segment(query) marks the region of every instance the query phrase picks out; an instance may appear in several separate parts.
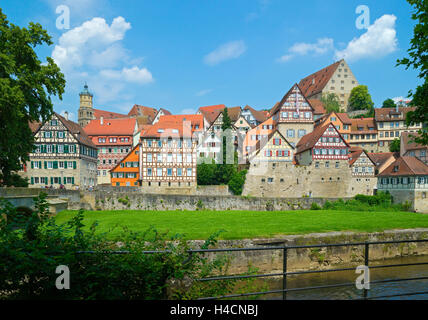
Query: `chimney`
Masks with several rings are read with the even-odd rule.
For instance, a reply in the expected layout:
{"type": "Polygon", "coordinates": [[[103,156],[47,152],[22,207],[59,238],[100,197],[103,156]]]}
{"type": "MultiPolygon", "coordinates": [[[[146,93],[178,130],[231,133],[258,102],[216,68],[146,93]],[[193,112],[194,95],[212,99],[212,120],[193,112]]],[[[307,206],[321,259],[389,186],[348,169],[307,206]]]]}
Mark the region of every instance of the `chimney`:
{"type": "Polygon", "coordinates": [[[103,116],[101,116],[100,119],[100,124],[103,125],[103,116]]]}
{"type": "Polygon", "coordinates": [[[315,78],[313,78],[312,81],[312,85],[316,84],[315,83],[315,78]]]}
{"type": "Polygon", "coordinates": [[[64,115],[65,119],[68,121],[69,120],[68,115],[69,115],[67,110],[66,112],[65,110],[64,115]]]}
{"type": "Polygon", "coordinates": [[[396,104],[396,111],[398,114],[399,110],[399,106],[400,105],[396,104]]]}

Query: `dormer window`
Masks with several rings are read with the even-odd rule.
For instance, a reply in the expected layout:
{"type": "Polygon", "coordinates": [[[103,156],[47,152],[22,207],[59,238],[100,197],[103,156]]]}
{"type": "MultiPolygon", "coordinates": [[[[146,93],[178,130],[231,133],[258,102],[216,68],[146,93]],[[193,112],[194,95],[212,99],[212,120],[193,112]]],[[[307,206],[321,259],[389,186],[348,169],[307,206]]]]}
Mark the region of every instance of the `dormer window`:
{"type": "Polygon", "coordinates": [[[158,129],[157,133],[158,132],[159,133],[163,133],[164,131],[164,129],[158,129]]]}
{"type": "Polygon", "coordinates": [[[394,172],[398,172],[399,170],[399,166],[394,166],[393,171],[394,172]]]}

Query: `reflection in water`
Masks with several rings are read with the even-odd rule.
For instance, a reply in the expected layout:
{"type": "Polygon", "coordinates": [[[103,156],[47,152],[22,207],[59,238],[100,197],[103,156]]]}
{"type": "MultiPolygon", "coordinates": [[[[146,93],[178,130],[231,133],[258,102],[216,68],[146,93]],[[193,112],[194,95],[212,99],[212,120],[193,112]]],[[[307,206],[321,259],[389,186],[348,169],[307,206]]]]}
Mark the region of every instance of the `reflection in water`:
{"type": "MultiPolygon", "coordinates": [[[[288,289],[295,288],[308,287],[346,283],[355,283],[356,278],[361,274],[355,274],[355,271],[343,271],[341,272],[334,272],[289,276],[287,283],[288,289]]],[[[287,293],[287,299],[294,300],[341,300],[362,298],[363,294],[362,290],[358,290],[355,286],[346,286],[348,287],[328,288],[301,291],[287,293]]],[[[368,297],[391,295],[415,292],[424,292],[428,291],[428,280],[417,280],[415,281],[407,281],[376,284],[372,284],[368,293],[368,297]]],[[[428,277],[428,265],[420,266],[396,267],[374,269],[370,269],[370,281],[404,278],[428,277]]],[[[428,257],[409,257],[390,259],[377,262],[371,262],[371,266],[380,265],[416,263],[428,262],[428,257]]],[[[408,300],[428,300],[428,294],[405,296],[389,298],[384,298],[391,300],[395,299],[408,300]]],[[[268,280],[270,290],[282,289],[282,279],[268,280]]],[[[281,294],[269,295],[259,298],[264,299],[282,299],[282,292],[281,294]]]]}

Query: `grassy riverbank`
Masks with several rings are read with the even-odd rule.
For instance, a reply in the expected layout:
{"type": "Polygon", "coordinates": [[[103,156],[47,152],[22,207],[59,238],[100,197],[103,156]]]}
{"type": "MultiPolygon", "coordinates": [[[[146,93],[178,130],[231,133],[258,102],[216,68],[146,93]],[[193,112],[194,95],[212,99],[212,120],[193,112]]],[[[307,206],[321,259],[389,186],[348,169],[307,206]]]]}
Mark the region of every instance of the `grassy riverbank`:
{"type": "MultiPolygon", "coordinates": [[[[223,240],[273,237],[280,235],[301,234],[338,231],[373,232],[395,229],[428,228],[428,215],[406,212],[392,212],[374,211],[370,212],[358,211],[323,210],[303,210],[299,211],[269,212],[237,211],[152,211],[85,211],[85,223],[87,230],[94,222],[98,222],[97,232],[108,232],[108,238],[119,238],[124,228],[134,231],[144,231],[152,226],[160,232],[169,231],[171,235],[182,234],[187,239],[206,239],[214,233],[220,230],[224,230],[218,238],[223,240]]],[[[77,211],[63,211],[58,214],[56,218],[57,223],[61,224],[69,220],[75,215],[77,211]]]]}

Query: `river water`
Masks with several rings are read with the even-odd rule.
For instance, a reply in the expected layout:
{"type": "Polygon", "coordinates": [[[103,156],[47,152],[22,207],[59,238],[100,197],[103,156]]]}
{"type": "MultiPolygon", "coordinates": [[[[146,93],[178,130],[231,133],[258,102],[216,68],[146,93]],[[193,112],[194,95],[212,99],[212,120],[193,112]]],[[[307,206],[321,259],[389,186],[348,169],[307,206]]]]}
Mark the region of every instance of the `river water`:
{"type": "MultiPolygon", "coordinates": [[[[338,272],[333,272],[308,274],[289,276],[287,280],[287,288],[294,288],[309,287],[325,285],[332,285],[344,283],[355,283],[356,278],[361,274],[355,274],[355,271],[342,271],[338,272]]],[[[287,292],[287,299],[294,300],[338,300],[357,299],[363,297],[363,291],[358,289],[355,285],[346,287],[315,289],[306,291],[292,292],[287,292]]],[[[428,279],[426,280],[420,280],[372,284],[368,294],[368,298],[377,296],[394,295],[415,292],[428,292],[428,279]]],[[[423,265],[419,266],[395,267],[386,268],[370,269],[370,281],[404,278],[428,277],[428,265],[423,265]]],[[[372,266],[379,265],[400,264],[404,264],[428,262],[428,256],[421,256],[419,257],[407,257],[390,259],[377,262],[371,262],[372,266]]],[[[384,300],[428,300],[428,294],[415,295],[386,298],[381,298],[384,300]]],[[[282,289],[282,279],[270,280],[263,282],[268,285],[267,290],[275,290],[282,289]]],[[[282,299],[282,293],[262,296],[260,299],[282,299]]]]}

